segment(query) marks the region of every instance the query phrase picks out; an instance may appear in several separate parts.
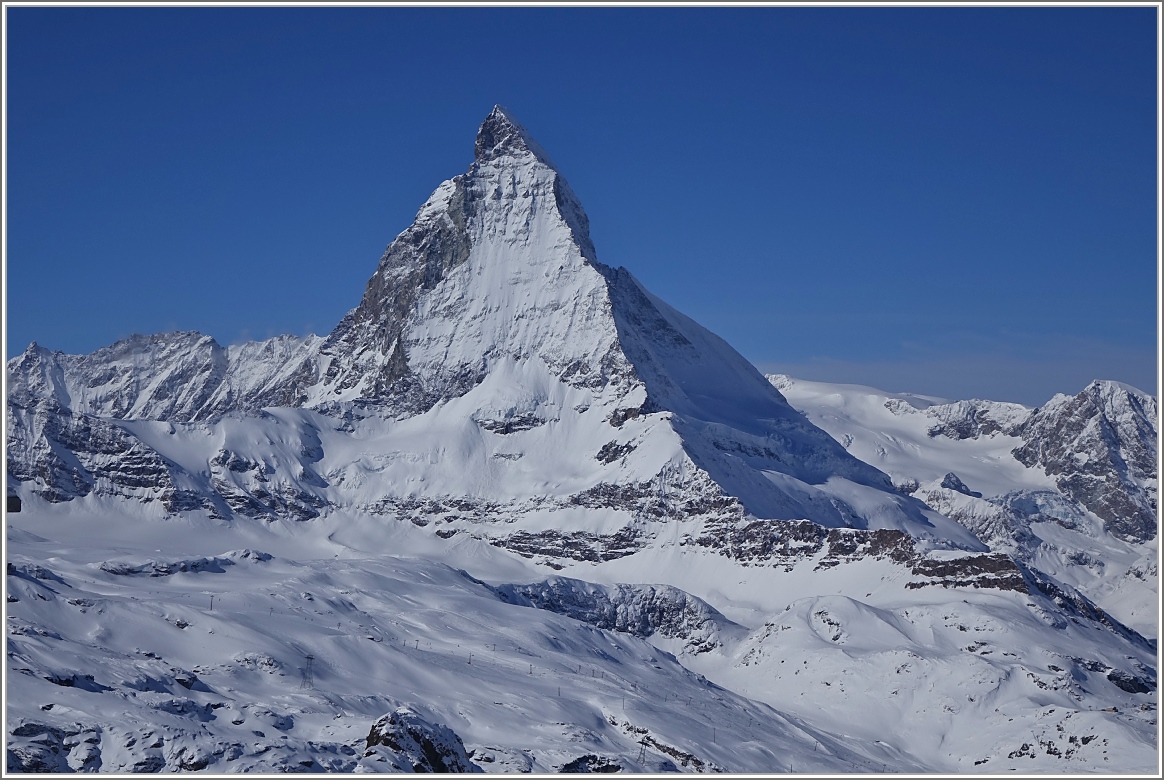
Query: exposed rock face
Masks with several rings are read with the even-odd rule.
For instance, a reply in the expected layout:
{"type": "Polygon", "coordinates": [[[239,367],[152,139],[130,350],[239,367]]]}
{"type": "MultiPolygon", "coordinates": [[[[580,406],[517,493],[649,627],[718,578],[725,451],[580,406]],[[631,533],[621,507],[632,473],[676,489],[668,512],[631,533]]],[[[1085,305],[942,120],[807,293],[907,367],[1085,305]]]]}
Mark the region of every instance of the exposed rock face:
{"type": "Polygon", "coordinates": [[[634,376],[622,355],[603,309],[609,307],[600,277],[590,265],[594,258],[585,215],[566,183],[525,130],[498,107],[486,119],[478,133],[475,161],[468,172],[442,184],[418,213],[415,222],[390,244],[368,286],[361,304],[344,318],[321,347],[326,369],[312,396],[324,401],[333,397],[370,399],[400,413],[422,412],[438,401],[460,396],[483,381],[492,362],[537,356],[563,383],[598,388],[617,381],[628,387],[634,376]],[[531,271],[577,293],[574,297],[513,295],[512,283],[533,281],[531,271]],[[591,326],[589,344],[570,343],[567,321],[578,327],[591,326]],[[503,321],[490,314],[490,304],[514,306],[503,321]],[[546,272],[547,258],[539,252],[560,256],[564,262],[546,272]],[[502,263],[492,257],[488,267],[482,264],[483,255],[513,254],[502,263]],[[508,275],[497,274],[507,262],[512,266],[508,275]]]}
{"type": "Polygon", "coordinates": [[[1030,413],[1019,405],[982,401],[963,401],[928,408],[925,413],[938,421],[928,433],[960,440],[1002,433],[1024,440],[1012,453],[1025,466],[1041,468],[1053,478],[1060,492],[1104,520],[1107,530],[1124,541],[1140,542],[1155,538],[1157,531],[1157,478],[1156,474],[1157,406],[1155,398],[1116,382],[1096,380],[1075,396],[1056,395],[1050,402],[1030,413]]]}
{"type": "Polygon", "coordinates": [[[390,765],[389,771],[424,773],[460,773],[481,772],[482,770],[470,760],[460,737],[446,726],[428,721],[411,707],[402,706],[378,719],[372,726],[367,738],[365,759],[381,760],[390,765]]]}
{"type": "Polygon", "coordinates": [[[101,746],[103,734],[100,727],[89,727],[75,722],[63,727],[55,726],[30,720],[26,720],[11,729],[7,746],[6,769],[12,773],[53,773],[98,772],[103,768],[101,746]]]}
{"type": "Polygon", "coordinates": [[[523,585],[503,585],[494,589],[504,600],[556,612],[601,628],[623,632],[645,638],[655,634],[685,640],[685,651],[693,653],[707,652],[721,645],[720,633],[742,633],[744,629],[726,618],[704,601],[672,586],[619,584],[611,586],[600,586],[578,580],[555,577],[542,582],[523,585]]]}
{"type": "Polygon", "coordinates": [[[7,467],[10,478],[32,484],[36,493],[51,502],[68,501],[97,490],[102,494],[148,502],[159,502],[170,513],[213,506],[205,496],[177,485],[171,467],[165,458],[113,421],[60,407],[52,398],[38,400],[24,408],[10,401],[7,414],[10,443],[7,455],[7,467]]]}
{"type": "MultiPolygon", "coordinates": [[[[1069,614],[1101,624],[1130,641],[1145,648],[1155,650],[1156,644],[1113,618],[1076,590],[1063,586],[1038,570],[1022,567],[1022,573],[1027,583],[1028,591],[1041,594],[1049,599],[1060,609],[1069,614]]],[[[1155,679],[1155,671],[1151,670],[1151,676],[1155,679]]]]}
{"type": "Polygon", "coordinates": [[[936,584],[949,588],[960,587],[991,588],[999,590],[1013,590],[1025,593],[1027,588],[1020,571],[1010,556],[1003,553],[994,553],[986,555],[966,556],[953,559],[920,559],[915,562],[912,570],[915,575],[928,579],[907,583],[907,588],[918,588],[936,584]]]}
{"type": "Polygon", "coordinates": [[[1155,538],[1157,531],[1157,484],[1156,480],[1157,406],[1155,398],[1115,382],[1095,381],[1076,396],[1057,395],[1013,431],[1026,442],[1014,451],[1015,458],[1026,465],[1042,467],[1061,491],[1104,520],[1107,528],[1113,535],[1128,541],[1143,541],[1155,538]]]}
{"type": "Polygon", "coordinates": [[[596,562],[611,560],[631,555],[641,549],[642,544],[635,529],[628,526],[613,534],[601,534],[581,531],[563,532],[552,530],[533,532],[519,531],[500,539],[493,540],[492,544],[512,551],[527,558],[541,558],[542,562],[555,568],[562,568],[554,559],[596,562]]]}
{"type": "Polygon", "coordinates": [[[617,759],[593,754],[588,754],[572,760],[564,764],[558,769],[558,773],[616,773],[621,771],[622,767],[617,759]]]}
{"type": "Polygon", "coordinates": [[[850,452],[888,471],[900,492],[913,497],[968,529],[991,548],[1075,588],[1136,629],[1154,637],[1157,631],[1155,579],[1146,575],[1148,561],[1156,559],[1155,514],[1157,510],[1156,443],[1156,399],[1116,382],[1096,381],[1076,397],[1058,396],[1040,409],[980,400],[936,404],[934,399],[850,385],[835,385],[772,375],[768,378],[811,420],[825,429],[850,452]]]}
{"type": "Polygon", "coordinates": [[[844,561],[865,557],[887,558],[902,564],[911,561],[917,554],[910,536],[902,532],[886,529],[867,531],[848,529],[829,529],[808,521],[792,522],[773,522],[757,520],[744,523],[707,523],[702,535],[692,540],[694,545],[715,549],[727,556],[747,565],[783,566],[789,570],[799,562],[821,555],[817,568],[830,568],[844,561]]]}
{"type": "Polygon", "coordinates": [[[815,572],[860,560],[887,560],[906,568],[916,579],[906,584],[910,588],[937,586],[986,588],[1026,591],[1019,569],[1008,555],[1002,553],[972,554],[936,560],[921,552],[910,535],[894,530],[827,529],[810,522],[777,522],[755,521],[744,525],[716,527],[709,523],[704,535],[692,541],[696,545],[717,549],[722,554],[748,565],[781,567],[790,572],[803,561],[813,561],[815,572]]]}
{"type": "Polygon", "coordinates": [[[952,439],[965,439],[991,435],[1001,432],[1008,432],[1027,418],[1031,411],[1020,404],[979,400],[975,399],[931,406],[925,409],[924,413],[935,420],[928,432],[931,437],[942,435],[952,439]]]}
{"type": "MultiPolygon", "coordinates": [[[[1035,510],[1029,491],[1023,491],[1024,501],[1015,496],[988,499],[942,485],[929,484],[918,489],[914,494],[936,510],[964,525],[993,550],[1005,552],[1028,561],[1041,540],[1030,531],[1030,523],[1049,519],[1035,510]]],[[[1049,498],[1062,498],[1051,491],[1041,491],[1049,498]]]]}
{"type": "MultiPolygon", "coordinates": [[[[334,541],[355,551],[393,522],[387,541],[421,557],[342,556],[293,562],[246,550],[215,556],[177,549],[123,559],[121,550],[49,558],[62,546],[15,526],[8,537],[28,554],[8,561],[9,686],[18,691],[9,720],[9,769],[23,771],[479,771],[475,763],[506,771],[721,770],[716,763],[770,771],[793,753],[828,771],[956,769],[944,730],[898,741],[893,724],[942,721],[970,731],[976,749],[987,721],[1015,736],[1050,732],[1043,713],[1075,705],[1035,674],[1067,652],[1081,659],[1059,683],[1084,702],[1078,666],[1103,675],[1091,708],[1152,692],[1154,648],[1066,585],[990,549],[934,507],[1023,552],[1022,525],[1043,517],[1067,525],[1059,491],[1026,489],[983,500],[946,466],[895,491],[886,475],[813,426],[729,346],[646,291],[628,272],[598,264],[581,207],[546,154],[499,108],[482,125],[469,171],[441,185],[383,256],[359,304],[326,339],[286,337],[224,349],[206,336],[184,333],[132,338],[88,356],[66,356],[34,346],[10,363],[9,474],[36,514],[48,502],[77,501],[75,521],[125,506],[181,538],[222,518],[238,520],[240,538],[255,539],[256,520],[310,520],[336,509],[334,541]],[[431,562],[434,539],[476,539],[454,547],[514,566],[482,541],[558,569],[625,558],[606,570],[651,571],[753,614],[806,585],[830,593],[797,600],[739,645],[740,627],[688,592],[664,585],[594,585],[567,578],[495,588],[431,562]],[[764,663],[738,686],[770,704],[764,708],[698,675],[636,637],[651,637],[712,667],[737,650],[742,663],[764,663]],[[400,707],[376,720],[362,744],[331,737],[418,696],[463,734],[491,745],[467,754],[459,735],[420,708],[400,707]],[[857,716],[831,732],[801,716],[809,699],[857,716]],[[909,708],[879,710],[914,664],[926,677],[900,691],[909,708]],[[581,673],[567,682],[558,672],[584,660],[594,665],[603,691],[581,673]],[[193,604],[199,581],[234,604],[193,604]],[[1020,701],[1022,722],[999,712],[1000,699],[1020,701]],[[871,721],[890,742],[849,734],[871,721]],[[192,522],[158,523],[159,515],[186,512],[192,522]],[[467,655],[493,639],[489,661],[467,655]],[[899,614],[861,600],[904,603],[899,614]],[[939,745],[926,763],[908,754],[939,745]],[[976,706],[965,685],[986,687],[976,706]],[[969,634],[999,638],[996,650],[969,634]]],[[[900,397],[877,404],[879,412],[922,424],[910,442],[947,447],[937,436],[1004,438],[1027,413],[979,401],[925,415],[925,399],[900,397]]],[[[1154,730],[1124,720],[1108,730],[1113,754],[1155,755],[1154,730]]],[[[1149,558],[1127,558],[1128,577],[1155,578],[1149,558]]],[[[985,489],[980,470],[957,466],[974,488],[985,489]]]]}
{"type": "Polygon", "coordinates": [[[957,475],[952,472],[948,472],[942,480],[940,484],[941,487],[961,493],[965,495],[977,498],[981,498],[982,494],[979,492],[971,491],[962,481],[957,475]]]}
{"type": "MultiPolygon", "coordinates": [[[[409,400],[404,404],[422,412],[428,400],[413,376],[411,383],[404,343],[405,328],[421,293],[432,290],[448,273],[468,259],[470,246],[465,223],[473,204],[467,203],[464,177],[458,177],[437,192],[417,215],[416,221],[389,246],[368,284],[360,305],[345,316],[323,345],[321,353],[330,360],[322,382],[336,394],[358,387],[365,397],[379,398],[394,397],[409,400]]],[[[470,373],[461,381],[472,381],[478,377],[470,373]]]]}

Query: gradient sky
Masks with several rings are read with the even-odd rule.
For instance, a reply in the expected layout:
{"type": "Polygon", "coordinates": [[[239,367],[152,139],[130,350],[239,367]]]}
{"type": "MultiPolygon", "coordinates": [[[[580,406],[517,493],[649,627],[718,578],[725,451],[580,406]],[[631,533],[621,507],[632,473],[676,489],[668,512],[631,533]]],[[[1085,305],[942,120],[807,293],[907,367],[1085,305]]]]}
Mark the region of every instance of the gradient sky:
{"type": "Polygon", "coordinates": [[[1157,392],[1157,27],[1156,8],[745,8],[740,9],[6,8],[7,12],[7,355],[19,354],[30,341],[67,352],[87,352],[134,333],[199,329],[225,344],[284,333],[326,333],[357,303],[383,249],[439,183],[469,167],[476,128],[496,102],[507,106],[548,151],[587,209],[600,261],[629,268],[649,289],[726,339],[763,370],[956,398],[981,397],[1036,404],[1102,376],[1157,392]]]}

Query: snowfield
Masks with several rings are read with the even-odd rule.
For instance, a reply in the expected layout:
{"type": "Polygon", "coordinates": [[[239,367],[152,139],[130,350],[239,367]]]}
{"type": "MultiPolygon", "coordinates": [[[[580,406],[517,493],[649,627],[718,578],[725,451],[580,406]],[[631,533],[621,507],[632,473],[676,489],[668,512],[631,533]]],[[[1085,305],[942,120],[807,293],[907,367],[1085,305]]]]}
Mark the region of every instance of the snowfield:
{"type": "Polygon", "coordinates": [[[227,348],[197,332],[135,336],[84,357],[33,345],[7,363],[6,480],[23,511],[6,515],[7,771],[429,772],[1157,773],[1157,402],[1133,388],[1102,381],[1033,410],[1013,404],[935,399],[762,375],[726,343],[648,292],[629,272],[599,263],[582,207],[546,153],[499,107],[481,125],[469,171],[442,183],[381,258],[359,304],[326,337],[284,337],[227,348]]]}
{"type": "Polygon", "coordinates": [[[340,515],[302,527],[209,527],[181,519],[164,521],[48,509],[9,516],[9,747],[27,767],[134,772],[159,767],[229,771],[378,771],[396,766],[366,743],[373,721],[403,705],[458,735],[474,765],[485,771],[555,771],[586,756],[627,771],[838,772],[867,771],[1147,771],[1155,760],[1155,696],[1127,690],[1154,684],[1154,648],[1143,640],[1116,642],[1105,627],[1061,612],[1048,598],[1012,592],[906,588],[891,567],[865,564],[820,572],[727,566],[713,553],[672,551],[671,560],[614,561],[646,582],[664,581],[666,570],[687,572],[679,581],[717,596],[685,633],[682,610],[614,628],[619,613],[636,615],[633,597],[605,611],[616,619],[598,628],[603,609],[578,610],[586,591],[610,593],[612,588],[563,589],[576,608],[504,595],[547,580],[544,569],[479,541],[449,545],[407,522],[353,524],[340,515]],[[723,590],[753,596],[733,603],[723,590]]]}

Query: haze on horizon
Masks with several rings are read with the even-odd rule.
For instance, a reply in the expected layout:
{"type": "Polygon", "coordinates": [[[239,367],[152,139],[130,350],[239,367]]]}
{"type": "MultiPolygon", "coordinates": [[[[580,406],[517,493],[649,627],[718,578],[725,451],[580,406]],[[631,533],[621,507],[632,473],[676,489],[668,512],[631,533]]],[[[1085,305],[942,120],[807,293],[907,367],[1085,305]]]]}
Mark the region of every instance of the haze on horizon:
{"type": "Polygon", "coordinates": [[[133,333],[199,329],[226,344],[284,333],[326,333],[356,304],[381,253],[439,182],[467,168],[473,131],[495,102],[507,106],[549,152],[586,207],[600,261],[625,266],[656,294],[727,340],[764,371],[954,398],[980,397],[1036,404],[1104,377],[1157,393],[1157,30],[1155,8],[750,8],[742,9],[8,8],[6,357],[34,342],[67,352],[86,353],[133,333]]]}

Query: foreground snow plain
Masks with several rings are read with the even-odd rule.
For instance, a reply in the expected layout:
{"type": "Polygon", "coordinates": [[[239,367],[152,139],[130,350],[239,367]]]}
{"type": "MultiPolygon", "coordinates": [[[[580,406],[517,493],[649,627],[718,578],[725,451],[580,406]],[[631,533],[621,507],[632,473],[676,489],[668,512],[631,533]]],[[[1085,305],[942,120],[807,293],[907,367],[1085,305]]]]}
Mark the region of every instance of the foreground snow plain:
{"type": "Polygon", "coordinates": [[[873,560],[814,572],[811,560],[790,571],[740,567],[713,554],[665,546],[597,565],[578,564],[559,575],[608,582],[666,582],[704,595],[718,611],[701,647],[660,633],[644,638],[506,600],[495,586],[545,581],[545,569],[475,539],[441,539],[407,522],[335,514],[308,526],[132,517],[122,508],[40,506],[9,518],[9,628],[8,711],[11,749],[39,751],[60,770],[140,771],[165,765],[214,771],[375,771],[393,766],[364,751],[369,727],[378,717],[405,704],[460,735],[475,765],[486,771],[553,772],[588,755],[626,771],[822,772],[1150,772],[1156,760],[1154,699],[1113,685],[1108,669],[1153,666],[1153,648],[1125,641],[1114,658],[1110,632],[1086,621],[1065,620],[1047,599],[1010,592],[906,588],[899,569],[873,560]],[[1061,637],[1055,650],[1043,646],[1048,625],[1061,637]]]}
{"type": "Polygon", "coordinates": [[[94,515],[81,520],[72,513],[11,516],[38,530],[9,526],[9,558],[23,573],[13,585],[10,611],[10,716],[28,715],[64,731],[97,718],[108,726],[77,734],[71,751],[66,736],[58,769],[140,770],[168,757],[188,767],[229,765],[230,771],[301,768],[313,771],[378,769],[375,758],[362,758],[370,722],[405,702],[456,731],[486,771],[551,771],[588,754],[603,755],[629,771],[692,770],[774,771],[790,763],[829,772],[897,765],[922,768],[892,747],[828,733],[707,681],[646,640],[506,601],[465,570],[431,560],[440,557],[501,579],[523,581],[538,573],[484,544],[435,545],[408,524],[385,530],[378,521],[355,531],[350,518],[335,518],[309,533],[198,527],[184,519],[142,529],[142,519],[94,515]],[[229,537],[240,543],[259,544],[280,554],[218,548],[229,537]],[[101,745],[100,760],[84,765],[92,744],[101,745]],[[644,734],[659,742],[640,755],[644,734]],[[183,569],[159,576],[157,563],[183,569]],[[308,656],[313,656],[311,683],[305,683],[308,656]]]}

